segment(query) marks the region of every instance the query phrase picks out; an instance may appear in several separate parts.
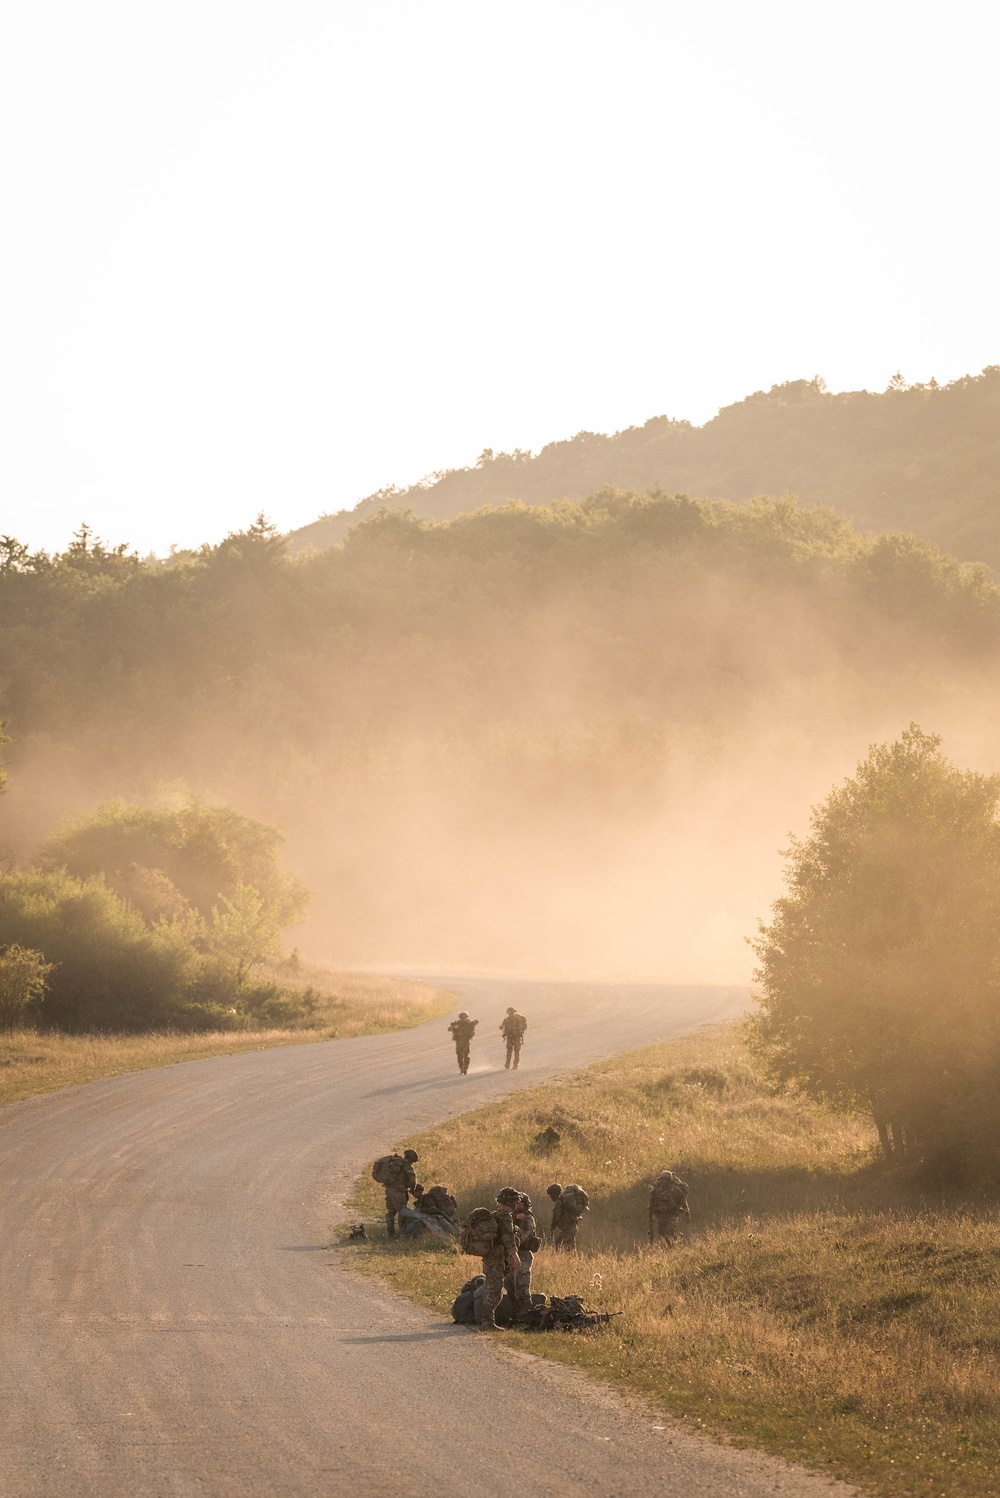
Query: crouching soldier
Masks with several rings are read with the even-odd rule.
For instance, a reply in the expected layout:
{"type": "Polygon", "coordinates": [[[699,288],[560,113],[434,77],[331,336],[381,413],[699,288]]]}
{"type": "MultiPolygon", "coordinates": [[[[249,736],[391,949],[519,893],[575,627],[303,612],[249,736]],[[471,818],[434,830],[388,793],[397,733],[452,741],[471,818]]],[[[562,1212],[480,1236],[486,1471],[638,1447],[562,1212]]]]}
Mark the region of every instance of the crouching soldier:
{"type": "Polygon", "coordinates": [[[665,1170],[655,1180],[650,1190],[649,1203],[649,1240],[652,1244],[658,1237],[671,1245],[676,1238],[682,1216],[690,1222],[690,1211],[688,1203],[688,1186],[669,1170],[665,1170]]]}
{"type": "Polygon", "coordinates": [[[555,1250],[573,1251],[576,1247],[576,1236],[582,1218],[589,1210],[589,1195],[578,1185],[572,1184],[564,1188],[555,1182],[547,1188],[546,1193],[553,1203],[551,1228],[555,1250]]]}
{"type": "Polygon", "coordinates": [[[445,1219],[450,1223],[454,1223],[457,1210],[457,1201],[443,1185],[436,1185],[427,1190],[417,1187],[417,1198],[414,1204],[416,1210],[424,1214],[437,1216],[445,1219]]]}
{"type": "Polygon", "coordinates": [[[415,1191],[417,1183],[413,1166],[418,1160],[417,1152],[407,1148],[402,1155],[394,1154],[381,1157],[375,1162],[372,1171],[372,1178],[384,1188],[386,1209],[385,1218],[389,1239],[396,1236],[395,1220],[398,1212],[406,1208],[409,1195],[415,1191]]]}
{"type": "Polygon", "coordinates": [[[516,1200],[520,1194],[507,1187],[498,1197],[498,1209],[481,1208],[473,1209],[462,1231],[461,1246],[463,1253],[481,1257],[485,1284],[482,1312],[481,1329],[496,1329],[495,1313],[503,1294],[505,1278],[509,1271],[517,1271],[520,1267],[513,1217],[507,1205],[500,1203],[511,1192],[516,1200]]]}

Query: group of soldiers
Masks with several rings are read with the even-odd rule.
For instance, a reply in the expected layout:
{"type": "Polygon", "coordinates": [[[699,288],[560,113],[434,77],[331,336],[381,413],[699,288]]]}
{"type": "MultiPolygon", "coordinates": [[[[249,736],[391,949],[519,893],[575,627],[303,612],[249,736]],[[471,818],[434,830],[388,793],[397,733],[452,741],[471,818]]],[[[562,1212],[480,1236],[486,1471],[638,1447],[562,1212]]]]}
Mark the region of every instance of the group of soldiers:
{"type": "MultiPolygon", "coordinates": [[[[505,1069],[517,1069],[528,1020],[511,1005],[507,1010],[499,1029],[506,1045],[505,1069]]],[[[471,1043],[479,1021],[470,1019],[468,1012],[462,1009],[456,1019],[447,1027],[454,1041],[459,1069],[463,1075],[468,1073],[471,1054],[471,1043]]]]}
{"type": "MultiPolygon", "coordinates": [[[[409,1148],[402,1153],[385,1156],[374,1163],[373,1177],[385,1190],[387,1234],[392,1239],[399,1233],[410,1237],[425,1232],[453,1241],[458,1237],[462,1252],[482,1258],[482,1273],[462,1289],[476,1301],[475,1323],[486,1330],[497,1326],[497,1309],[506,1298],[512,1322],[529,1315],[533,1308],[531,1281],[534,1255],[542,1243],[529,1195],[509,1185],[496,1194],[496,1206],[475,1208],[460,1227],[457,1221],[457,1201],[443,1185],[426,1190],[417,1183],[414,1168],[419,1155],[409,1148]],[[407,1203],[412,1195],[414,1204],[412,1210],[407,1203]]],[[[690,1220],[687,1185],[671,1171],[665,1169],[651,1185],[649,1200],[649,1241],[675,1242],[682,1217],[690,1220]]],[[[589,1209],[589,1198],[582,1186],[553,1183],[545,1191],[552,1203],[551,1236],[556,1251],[575,1251],[578,1228],[589,1209]]]]}

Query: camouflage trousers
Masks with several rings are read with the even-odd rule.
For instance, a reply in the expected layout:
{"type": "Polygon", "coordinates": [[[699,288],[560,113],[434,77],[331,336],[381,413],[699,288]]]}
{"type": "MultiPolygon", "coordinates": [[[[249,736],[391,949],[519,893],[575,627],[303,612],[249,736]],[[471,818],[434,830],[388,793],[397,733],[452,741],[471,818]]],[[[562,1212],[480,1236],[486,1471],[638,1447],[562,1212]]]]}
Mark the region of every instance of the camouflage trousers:
{"type": "Polygon", "coordinates": [[[467,1074],[470,1062],[470,1042],[465,1042],[456,1042],[456,1054],[459,1067],[461,1074],[467,1074]]]}
{"type": "Polygon", "coordinates": [[[576,1237],[580,1222],[579,1217],[562,1221],[553,1231],[553,1246],[558,1251],[576,1251],[576,1237]]]}
{"type": "Polygon", "coordinates": [[[519,1256],[521,1263],[520,1268],[516,1270],[507,1267],[504,1279],[504,1287],[510,1299],[514,1304],[516,1314],[531,1310],[531,1279],[533,1256],[526,1252],[520,1252],[519,1256]]]}
{"type": "Polygon", "coordinates": [[[518,1036],[508,1036],[506,1039],[506,1056],[505,1069],[517,1069],[519,1064],[519,1059],[522,1043],[522,1037],[518,1036]]]}
{"type": "Polygon", "coordinates": [[[395,1236],[395,1222],[396,1214],[407,1206],[408,1194],[406,1189],[386,1186],[385,1191],[385,1198],[386,1210],[385,1217],[388,1235],[391,1237],[395,1236]]]}
{"type": "Polygon", "coordinates": [[[669,1243],[673,1242],[678,1235],[680,1222],[683,1214],[678,1211],[650,1212],[650,1242],[654,1241],[657,1236],[669,1243]]]}
{"type": "Polygon", "coordinates": [[[485,1278],[485,1290],[482,1308],[482,1328],[496,1328],[495,1313],[503,1294],[506,1274],[513,1272],[507,1270],[505,1257],[491,1256],[483,1258],[482,1265],[485,1278]]]}

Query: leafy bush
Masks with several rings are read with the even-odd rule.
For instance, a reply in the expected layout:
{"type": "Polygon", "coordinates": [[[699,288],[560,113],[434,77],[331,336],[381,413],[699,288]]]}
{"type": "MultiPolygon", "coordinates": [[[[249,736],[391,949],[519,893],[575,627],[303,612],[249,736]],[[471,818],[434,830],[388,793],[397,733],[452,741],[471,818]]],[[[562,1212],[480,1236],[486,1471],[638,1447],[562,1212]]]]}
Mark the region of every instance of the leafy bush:
{"type": "Polygon", "coordinates": [[[53,969],[53,964],[46,963],[41,953],[13,943],[0,953],[0,1030],[11,1030],[24,1023],[30,1007],[41,999],[46,989],[46,980],[53,969]]]}
{"type": "Polygon", "coordinates": [[[33,870],[10,875],[0,881],[0,944],[25,944],[53,965],[38,1020],[45,1026],[73,1031],[100,1030],[111,1031],[235,1029],[295,1023],[308,1016],[314,1006],[311,994],[292,994],[273,985],[238,982],[224,961],[204,950],[190,921],[158,921],[149,926],[135,907],[118,897],[100,876],[78,879],[63,869],[33,870]]]}
{"type": "Polygon", "coordinates": [[[306,887],[283,868],[280,857],[281,835],[277,830],[228,807],[211,807],[193,797],[179,809],[132,807],[120,800],[105,803],[49,840],[42,851],[41,862],[46,868],[63,867],[80,879],[102,874],[113,889],[153,920],[178,915],[186,904],[207,918],[220,901],[236,900],[240,891],[251,885],[259,898],[261,912],[281,928],[302,914],[309,898],[306,887]]]}
{"type": "Polygon", "coordinates": [[[774,920],[759,931],[759,1010],[750,1023],[751,1041],[773,1079],[835,1104],[864,1108],[873,1116],[886,1157],[923,1160],[954,1169],[972,1157],[996,1158],[1000,1126],[1000,777],[960,771],[940,753],[940,740],[912,725],[896,744],[874,746],[852,780],[835,790],[814,814],[811,837],[793,843],[787,875],[789,891],[774,907],[774,920]]]}

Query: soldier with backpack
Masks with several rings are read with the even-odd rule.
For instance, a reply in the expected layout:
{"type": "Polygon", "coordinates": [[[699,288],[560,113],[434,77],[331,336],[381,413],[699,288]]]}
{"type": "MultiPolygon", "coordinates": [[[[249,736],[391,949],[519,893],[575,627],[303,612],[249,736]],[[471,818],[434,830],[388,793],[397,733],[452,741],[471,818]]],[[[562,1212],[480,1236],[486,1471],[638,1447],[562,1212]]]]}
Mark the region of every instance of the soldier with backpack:
{"type": "Polygon", "coordinates": [[[573,1184],[563,1188],[556,1182],[547,1188],[546,1193],[553,1203],[551,1228],[555,1250],[573,1251],[576,1247],[576,1235],[582,1218],[589,1210],[589,1196],[579,1185],[573,1184]]]}
{"type": "Polygon", "coordinates": [[[658,1237],[672,1245],[678,1234],[680,1220],[683,1215],[690,1222],[690,1211],[688,1203],[688,1186],[670,1170],[664,1170],[651,1185],[649,1200],[649,1240],[652,1244],[658,1237]]]}
{"type": "Polygon", "coordinates": [[[418,1187],[414,1206],[417,1211],[424,1214],[438,1216],[453,1224],[457,1210],[457,1201],[443,1185],[436,1185],[427,1190],[418,1187]]]}
{"type": "Polygon", "coordinates": [[[541,1246],[530,1199],[526,1193],[518,1193],[516,1202],[509,1198],[514,1188],[506,1188],[497,1199],[503,1205],[510,1205],[515,1229],[520,1267],[515,1270],[509,1270],[505,1278],[505,1287],[518,1315],[526,1314],[532,1308],[531,1277],[534,1254],[541,1246]]]}
{"type": "Polygon", "coordinates": [[[485,1286],[482,1310],[481,1329],[496,1329],[495,1313],[503,1294],[505,1277],[509,1271],[517,1271],[520,1267],[515,1228],[510,1207],[521,1195],[512,1188],[505,1188],[497,1197],[497,1210],[481,1207],[473,1210],[462,1229],[461,1248],[463,1253],[481,1257],[485,1286]]]}
{"type": "Polygon", "coordinates": [[[499,1028],[506,1042],[506,1054],[505,1069],[518,1069],[521,1048],[528,1021],[512,1006],[506,1010],[506,1015],[499,1028]]]}
{"type": "Polygon", "coordinates": [[[388,1238],[394,1238],[396,1234],[395,1222],[396,1214],[407,1207],[408,1198],[415,1190],[417,1184],[413,1166],[418,1160],[417,1152],[407,1148],[402,1155],[393,1154],[380,1157],[374,1164],[371,1177],[385,1189],[386,1219],[388,1238]]]}
{"type": "Polygon", "coordinates": [[[471,1040],[479,1023],[470,1019],[467,1011],[462,1010],[456,1020],[451,1023],[448,1028],[454,1040],[459,1068],[462,1075],[467,1074],[470,1062],[471,1040]]]}

